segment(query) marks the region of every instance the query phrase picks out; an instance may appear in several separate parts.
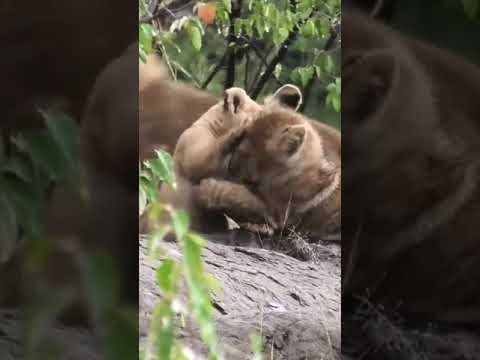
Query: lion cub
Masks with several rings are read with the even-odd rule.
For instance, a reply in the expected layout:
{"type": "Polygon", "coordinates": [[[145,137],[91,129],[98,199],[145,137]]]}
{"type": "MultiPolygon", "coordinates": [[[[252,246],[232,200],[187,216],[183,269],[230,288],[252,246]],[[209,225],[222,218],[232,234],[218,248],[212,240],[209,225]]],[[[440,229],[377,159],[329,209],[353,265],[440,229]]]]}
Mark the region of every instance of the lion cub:
{"type": "MultiPolygon", "coordinates": [[[[293,106],[296,110],[301,102],[301,93],[297,87],[290,85],[284,85],[274,95],[266,99],[264,107],[249,98],[244,89],[232,88],[225,92],[224,100],[216,104],[180,136],[174,155],[174,169],[178,186],[176,191],[167,186],[162,187],[160,195],[161,201],[187,210],[190,215],[192,226],[195,230],[205,232],[222,231],[228,228],[224,212],[237,221],[249,223],[273,223],[273,218],[269,217],[265,204],[241,184],[234,184],[223,180],[227,175],[228,159],[233,149],[243,137],[245,128],[265,107],[276,106],[293,106]]],[[[148,226],[143,220],[142,231],[148,230],[148,226]]]]}
{"type": "Polygon", "coordinates": [[[229,165],[229,172],[233,180],[244,184],[255,194],[265,202],[269,213],[280,230],[286,227],[294,226],[299,230],[307,232],[316,237],[328,237],[339,233],[341,221],[341,202],[340,135],[337,131],[323,124],[315,124],[301,115],[285,109],[266,110],[247,128],[245,137],[233,153],[229,165]]]}

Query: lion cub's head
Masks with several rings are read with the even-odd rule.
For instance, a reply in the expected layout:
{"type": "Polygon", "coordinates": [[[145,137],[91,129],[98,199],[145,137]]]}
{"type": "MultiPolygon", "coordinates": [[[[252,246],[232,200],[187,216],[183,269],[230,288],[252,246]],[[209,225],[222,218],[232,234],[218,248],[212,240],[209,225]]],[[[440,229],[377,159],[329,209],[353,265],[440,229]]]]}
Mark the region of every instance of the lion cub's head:
{"type": "Polygon", "coordinates": [[[308,200],[331,181],[330,174],[336,167],[327,160],[321,137],[308,120],[301,115],[290,110],[280,108],[263,111],[246,129],[244,138],[233,152],[229,162],[229,173],[235,181],[239,181],[250,186],[267,200],[271,199],[283,203],[290,201],[301,203],[308,200]]]}

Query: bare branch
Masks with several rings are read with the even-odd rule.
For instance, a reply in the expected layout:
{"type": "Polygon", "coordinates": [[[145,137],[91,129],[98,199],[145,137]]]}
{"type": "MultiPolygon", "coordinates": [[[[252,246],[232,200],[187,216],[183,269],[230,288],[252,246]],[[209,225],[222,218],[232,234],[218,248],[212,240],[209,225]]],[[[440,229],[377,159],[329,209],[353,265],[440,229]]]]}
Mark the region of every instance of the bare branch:
{"type": "Polygon", "coordinates": [[[220,61],[213,70],[211,74],[210,74],[202,85],[201,87],[202,89],[206,89],[209,84],[224,65],[228,56],[229,51],[228,47],[225,53],[220,61]]]}
{"type": "Polygon", "coordinates": [[[246,58],[245,63],[244,80],[244,89],[247,89],[248,83],[248,78],[250,67],[250,56],[248,52],[246,52],[245,56],[246,58]]]}
{"type": "Polygon", "coordinates": [[[287,39],[283,42],[277,54],[271,61],[266,68],[264,72],[258,81],[255,87],[252,92],[251,97],[255,101],[272,75],[274,71],[276,66],[284,59],[288,51],[289,46],[297,39],[298,35],[298,31],[292,31],[289,35],[287,39]]]}

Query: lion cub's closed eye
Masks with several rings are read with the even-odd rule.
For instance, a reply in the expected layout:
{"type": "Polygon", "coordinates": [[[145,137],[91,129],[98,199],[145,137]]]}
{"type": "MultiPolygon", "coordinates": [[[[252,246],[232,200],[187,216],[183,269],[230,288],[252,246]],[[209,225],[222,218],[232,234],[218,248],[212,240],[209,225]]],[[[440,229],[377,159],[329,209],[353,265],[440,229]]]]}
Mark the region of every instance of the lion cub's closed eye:
{"type": "Polygon", "coordinates": [[[225,91],[223,100],[211,108],[180,136],[174,154],[174,165],[176,174],[194,183],[198,183],[203,177],[218,176],[225,157],[238,142],[243,134],[243,127],[249,123],[253,115],[261,110],[261,106],[249,98],[245,91],[240,88],[232,88],[225,91]]]}

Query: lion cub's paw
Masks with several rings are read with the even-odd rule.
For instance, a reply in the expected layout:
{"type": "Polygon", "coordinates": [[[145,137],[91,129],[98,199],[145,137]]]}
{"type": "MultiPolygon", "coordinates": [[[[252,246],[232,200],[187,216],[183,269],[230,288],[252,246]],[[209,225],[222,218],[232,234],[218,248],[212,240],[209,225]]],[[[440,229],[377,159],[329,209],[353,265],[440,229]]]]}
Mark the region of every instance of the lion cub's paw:
{"type": "Polygon", "coordinates": [[[220,143],[221,149],[221,153],[224,155],[230,153],[240,144],[244,137],[245,136],[246,128],[245,126],[240,126],[230,130],[224,137],[223,141],[221,142],[220,143]]]}
{"type": "Polygon", "coordinates": [[[217,209],[221,208],[222,204],[222,199],[224,191],[222,183],[217,180],[213,178],[202,179],[195,189],[195,195],[200,204],[207,209],[217,209]]]}

